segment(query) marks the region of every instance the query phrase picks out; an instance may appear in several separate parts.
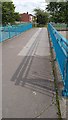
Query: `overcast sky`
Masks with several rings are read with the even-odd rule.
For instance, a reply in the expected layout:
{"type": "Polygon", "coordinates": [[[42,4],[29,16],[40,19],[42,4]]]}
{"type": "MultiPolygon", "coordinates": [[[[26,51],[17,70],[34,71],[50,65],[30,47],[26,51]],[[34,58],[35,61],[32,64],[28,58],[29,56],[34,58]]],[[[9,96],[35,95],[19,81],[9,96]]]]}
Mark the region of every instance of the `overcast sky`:
{"type": "Polygon", "coordinates": [[[33,9],[36,8],[40,8],[44,10],[45,10],[45,3],[46,5],[45,0],[13,0],[13,4],[14,3],[16,7],[15,11],[21,13],[26,12],[30,12],[28,13],[34,14],[33,9]]]}

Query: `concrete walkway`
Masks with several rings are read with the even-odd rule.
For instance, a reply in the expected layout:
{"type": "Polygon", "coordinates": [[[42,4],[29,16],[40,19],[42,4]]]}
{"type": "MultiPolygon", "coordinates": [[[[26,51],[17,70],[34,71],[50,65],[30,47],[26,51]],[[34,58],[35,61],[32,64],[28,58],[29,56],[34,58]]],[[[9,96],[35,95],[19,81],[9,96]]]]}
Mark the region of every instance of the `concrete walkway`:
{"type": "Polygon", "coordinates": [[[2,69],[3,76],[2,78],[3,80],[2,85],[3,83],[2,89],[3,93],[2,97],[3,109],[2,114],[3,118],[57,118],[57,109],[55,99],[55,94],[54,83],[52,73],[52,69],[50,61],[50,55],[48,38],[47,29],[45,28],[34,28],[36,29],[32,29],[26,32],[21,34],[20,36],[13,38],[10,40],[5,41],[2,46],[3,62],[3,69],[2,69]]]}

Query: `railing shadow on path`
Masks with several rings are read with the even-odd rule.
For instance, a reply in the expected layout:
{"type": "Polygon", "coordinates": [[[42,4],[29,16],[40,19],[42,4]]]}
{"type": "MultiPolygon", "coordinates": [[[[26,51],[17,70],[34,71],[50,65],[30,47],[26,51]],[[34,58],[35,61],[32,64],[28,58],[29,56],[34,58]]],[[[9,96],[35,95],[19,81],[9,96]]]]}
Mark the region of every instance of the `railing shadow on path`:
{"type": "MultiPolygon", "coordinates": [[[[36,74],[38,75],[34,75],[32,78],[30,74],[29,76],[29,73],[31,69],[31,67],[33,63],[34,59],[37,59],[36,57],[32,56],[25,56],[23,60],[22,61],[14,74],[11,79],[11,81],[14,81],[16,86],[19,86],[17,85],[33,90],[39,92],[45,95],[46,94],[45,90],[46,92],[47,90],[47,95],[50,95],[52,97],[53,94],[55,94],[54,81],[54,80],[49,78],[48,75],[50,73],[47,73],[47,69],[51,69],[46,67],[48,66],[49,67],[47,64],[48,64],[49,60],[49,56],[43,57],[37,58],[39,59],[40,59],[41,62],[44,58],[45,64],[45,71],[42,71],[45,73],[41,73],[40,77],[39,74],[37,74],[37,71],[34,70],[34,74],[36,72],[36,74]],[[41,74],[44,74],[44,78],[42,77],[43,75],[41,74]],[[26,63],[25,61],[26,59],[26,63]]],[[[37,62],[37,61],[35,61],[34,63],[36,66],[37,62]]],[[[38,62],[39,64],[38,65],[40,64],[38,60],[38,62]]],[[[42,69],[42,67],[39,68],[42,69]]]]}

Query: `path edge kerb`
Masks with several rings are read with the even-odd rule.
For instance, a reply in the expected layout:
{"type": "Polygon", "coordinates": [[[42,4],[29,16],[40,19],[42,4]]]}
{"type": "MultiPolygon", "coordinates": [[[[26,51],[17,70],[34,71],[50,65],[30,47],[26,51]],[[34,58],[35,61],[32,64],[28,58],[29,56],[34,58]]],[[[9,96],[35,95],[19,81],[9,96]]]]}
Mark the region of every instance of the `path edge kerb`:
{"type": "MultiPolygon", "coordinates": [[[[50,49],[50,53],[51,61],[52,70],[54,79],[54,83],[56,95],[56,102],[58,113],[57,112],[58,116],[58,119],[61,120],[62,120],[61,112],[59,98],[58,91],[57,82],[57,78],[58,80],[57,74],[55,62],[53,50],[50,37],[49,32],[48,33],[48,37],[50,49]]],[[[47,30],[48,32],[48,27],[47,30]]]]}

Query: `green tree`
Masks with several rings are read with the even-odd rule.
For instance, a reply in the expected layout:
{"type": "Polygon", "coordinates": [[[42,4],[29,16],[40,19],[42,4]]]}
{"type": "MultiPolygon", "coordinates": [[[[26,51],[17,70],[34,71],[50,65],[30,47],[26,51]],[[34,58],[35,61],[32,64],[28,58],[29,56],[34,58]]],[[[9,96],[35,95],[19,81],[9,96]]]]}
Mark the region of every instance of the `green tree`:
{"type": "Polygon", "coordinates": [[[67,25],[68,28],[68,1],[66,2],[65,3],[66,9],[64,10],[64,14],[65,22],[67,25]]]}
{"type": "Polygon", "coordinates": [[[40,24],[44,25],[47,24],[48,20],[48,13],[40,9],[34,9],[35,15],[37,19],[36,18],[36,22],[40,25],[40,24]]]}
{"type": "Polygon", "coordinates": [[[0,1],[0,24],[2,24],[2,3],[0,1]]]}
{"type": "Polygon", "coordinates": [[[49,12],[51,17],[50,16],[50,20],[56,23],[58,22],[61,23],[65,22],[66,24],[68,21],[68,16],[67,18],[68,12],[68,2],[50,2],[47,6],[47,8],[46,8],[48,12],[49,12]]]}
{"type": "Polygon", "coordinates": [[[16,20],[18,19],[19,15],[18,13],[15,13],[15,7],[13,3],[14,2],[3,2],[2,5],[2,24],[5,25],[9,23],[13,24],[15,21],[16,20]]]}
{"type": "Polygon", "coordinates": [[[15,21],[19,21],[20,19],[20,14],[16,12],[14,13],[15,21]]]}

